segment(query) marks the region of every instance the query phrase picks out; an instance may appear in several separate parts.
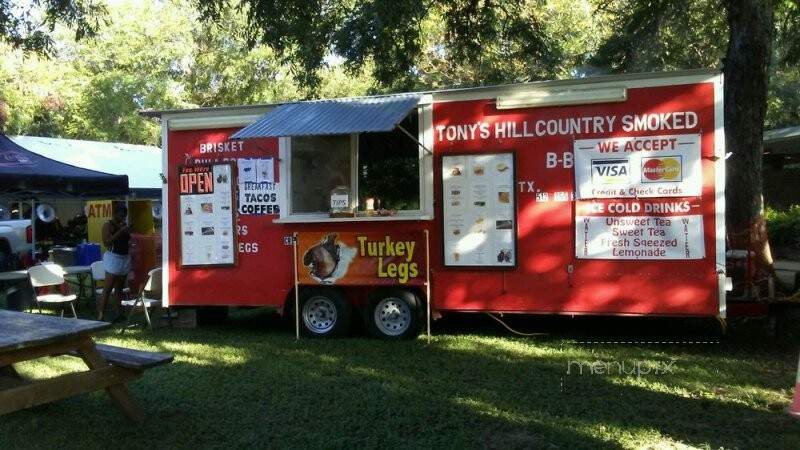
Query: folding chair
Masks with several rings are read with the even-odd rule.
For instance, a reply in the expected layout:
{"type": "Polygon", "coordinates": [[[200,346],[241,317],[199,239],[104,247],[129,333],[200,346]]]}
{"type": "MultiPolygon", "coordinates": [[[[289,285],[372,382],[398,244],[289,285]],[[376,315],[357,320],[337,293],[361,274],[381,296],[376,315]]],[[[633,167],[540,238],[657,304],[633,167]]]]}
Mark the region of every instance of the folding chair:
{"type": "MultiPolygon", "coordinates": [[[[148,328],[153,329],[151,318],[148,310],[151,308],[156,308],[160,307],[162,300],[162,286],[161,282],[162,268],[157,268],[149,271],[147,281],[137,297],[132,300],[126,300],[122,302],[122,306],[126,308],[130,308],[125,326],[123,331],[129,326],[132,315],[137,309],[142,308],[148,328]]],[[[171,316],[169,319],[171,325],[171,316]]]]}
{"type": "MultiPolygon", "coordinates": [[[[90,266],[92,279],[94,287],[95,300],[102,295],[105,278],[105,272],[102,261],[94,261],[90,266]]],[[[127,284],[123,287],[123,294],[126,298],[130,291],[130,290],[127,284]]]]}
{"type": "MultiPolygon", "coordinates": [[[[42,264],[28,268],[28,274],[32,285],[34,289],[45,287],[52,291],[52,287],[59,287],[65,283],[64,275],[65,275],[64,269],[60,266],[55,264],[42,264]]],[[[77,315],[74,306],[77,296],[73,294],[50,293],[44,294],[38,294],[38,291],[35,296],[36,303],[40,314],[42,311],[41,304],[56,304],[61,305],[61,315],[63,318],[64,312],[64,303],[69,304],[75,318],[77,319],[77,315]]]]}

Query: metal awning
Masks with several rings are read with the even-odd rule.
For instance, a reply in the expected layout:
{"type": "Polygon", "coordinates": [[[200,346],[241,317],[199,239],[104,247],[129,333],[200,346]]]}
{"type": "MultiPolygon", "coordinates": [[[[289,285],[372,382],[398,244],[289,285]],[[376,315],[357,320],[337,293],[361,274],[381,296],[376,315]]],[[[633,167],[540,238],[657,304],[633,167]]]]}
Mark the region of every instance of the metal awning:
{"type": "Polygon", "coordinates": [[[419,103],[421,94],[404,94],[377,97],[346,99],[339,99],[299,102],[280,105],[261,117],[253,123],[233,134],[231,139],[249,139],[269,137],[348,134],[366,132],[385,132],[393,130],[419,103]]]}
{"type": "Polygon", "coordinates": [[[800,154],[800,126],[795,126],[786,128],[768,130],[763,133],[764,152],[775,155],[796,155],[800,154]]]}

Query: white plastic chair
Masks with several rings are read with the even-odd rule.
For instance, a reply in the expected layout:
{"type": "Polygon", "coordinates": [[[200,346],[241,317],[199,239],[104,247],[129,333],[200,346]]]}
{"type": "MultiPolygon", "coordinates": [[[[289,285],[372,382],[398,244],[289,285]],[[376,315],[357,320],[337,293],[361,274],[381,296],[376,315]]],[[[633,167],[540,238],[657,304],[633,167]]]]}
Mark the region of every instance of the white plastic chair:
{"type": "MultiPolygon", "coordinates": [[[[102,261],[96,261],[90,264],[92,278],[94,285],[95,298],[96,298],[102,295],[104,282],[105,282],[105,272],[102,261]]],[[[130,290],[127,285],[123,287],[123,295],[127,296],[130,290]]]]}
{"type": "MultiPolygon", "coordinates": [[[[64,278],[65,272],[61,266],[54,264],[43,264],[28,268],[28,273],[31,283],[34,289],[44,287],[51,288],[61,286],[66,282],[64,278]]],[[[64,312],[64,303],[69,304],[75,318],[77,319],[77,315],[74,306],[77,296],[73,294],[66,294],[56,293],[40,294],[36,293],[35,299],[40,313],[41,313],[41,304],[56,304],[61,305],[61,315],[63,318],[64,312]]]]}
{"type": "Polygon", "coordinates": [[[124,308],[130,308],[125,326],[122,331],[127,328],[134,312],[138,309],[144,310],[143,311],[147,325],[152,331],[152,324],[149,311],[150,308],[156,308],[160,306],[162,302],[162,268],[156,268],[149,271],[147,281],[138,296],[132,300],[126,300],[121,303],[124,308]]]}

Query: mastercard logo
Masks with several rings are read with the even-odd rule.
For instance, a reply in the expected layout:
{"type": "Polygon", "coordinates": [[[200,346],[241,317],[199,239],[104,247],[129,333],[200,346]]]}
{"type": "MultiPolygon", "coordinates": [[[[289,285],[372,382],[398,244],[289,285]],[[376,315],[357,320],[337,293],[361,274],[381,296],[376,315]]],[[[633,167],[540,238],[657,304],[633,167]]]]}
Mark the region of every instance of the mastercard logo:
{"type": "Polygon", "coordinates": [[[682,162],[680,156],[671,156],[669,157],[643,158],[642,163],[642,182],[677,181],[681,181],[682,177],[682,162]]]}

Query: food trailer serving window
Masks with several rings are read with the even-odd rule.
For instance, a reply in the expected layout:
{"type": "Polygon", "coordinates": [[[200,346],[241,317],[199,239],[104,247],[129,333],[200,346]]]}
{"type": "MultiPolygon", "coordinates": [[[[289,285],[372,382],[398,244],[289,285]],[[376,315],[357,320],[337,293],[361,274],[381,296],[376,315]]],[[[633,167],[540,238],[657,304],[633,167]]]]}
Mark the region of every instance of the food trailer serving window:
{"type": "MultiPolygon", "coordinates": [[[[397,129],[388,132],[325,136],[298,136],[290,138],[290,161],[289,169],[291,214],[328,213],[330,206],[330,192],[340,186],[345,186],[349,194],[349,207],[365,213],[369,207],[384,214],[420,211],[420,153],[419,144],[397,129]]],[[[401,123],[405,130],[414,135],[418,134],[418,113],[412,112],[401,123]]]]}
{"type": "Polygon", "coordinates": [[[296,214],[321,213],[328,212],[330,203],[329,193],[338,186],[345,186],[351,190],[352,180],[351,173],[352,137],[348,135],[336,135],[332,136],[299,136],[291,138],[289,183],[290,185],[291,213],[296,214]]]}
{"type": "Polygon", "coordinates": [[[425,172],[431,170],[429,151],[423,143],[424,115],[420,113],[420,95],[396,95],[381,97],[304,102],[281,105],[231,137],[241,139],[275,136],[281,136],[281,177],[286,205],[281,210],[281,221],[322,221],[332,217],[336,220],[359,220],[422,219],[425,206],[424,196],[430,190],[425,172]]]}
{"type": "MultiPolygon", "coordinates": [[[[420,148],[418,142],[409,138],[399,127],[389,132],[381,133],[364,133],[359,135],[358,144],[358,210],[366,210],[368,198],[375,199],[380,202],[374,207],[399,211],[421,211],[422,170],[421,161],[426,155],[425,150],[420,148]]],[[[415,136],[419,136],[419,114],[414,110],[401,122],[400,127],[415,136]]]]}

